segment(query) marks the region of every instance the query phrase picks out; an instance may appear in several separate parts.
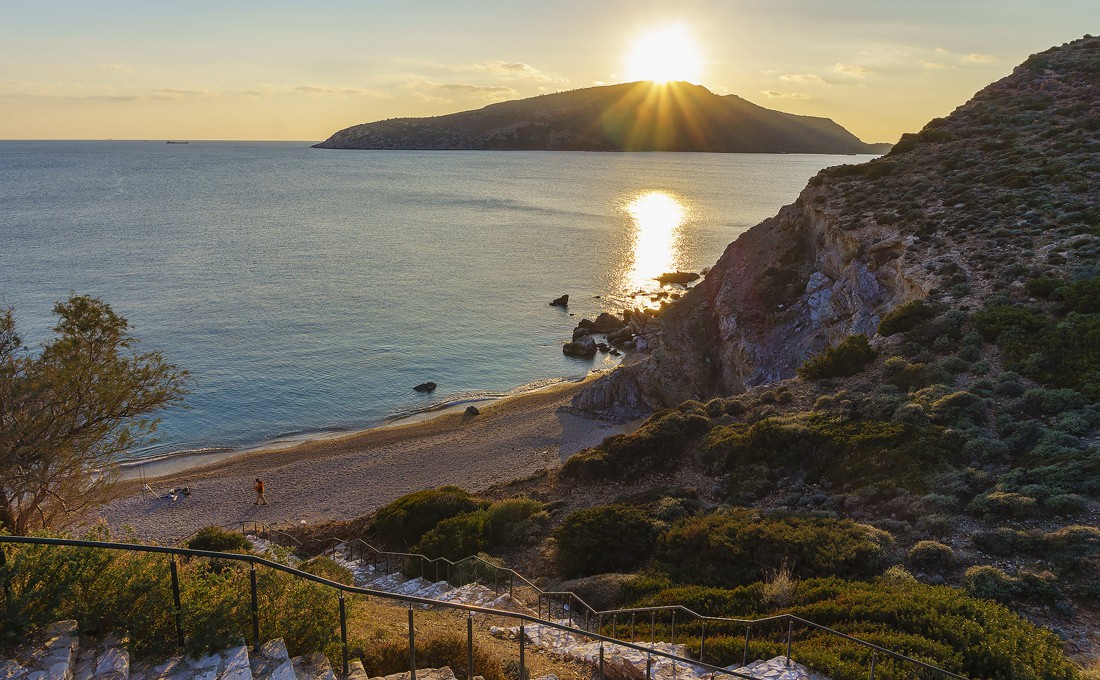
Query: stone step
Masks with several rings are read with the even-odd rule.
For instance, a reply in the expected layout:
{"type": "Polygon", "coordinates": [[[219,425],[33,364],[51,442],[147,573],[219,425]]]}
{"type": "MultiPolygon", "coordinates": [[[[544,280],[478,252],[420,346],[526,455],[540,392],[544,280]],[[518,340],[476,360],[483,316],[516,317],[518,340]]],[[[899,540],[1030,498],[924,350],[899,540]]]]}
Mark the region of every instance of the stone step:
{"type": "Polygon", "coordinates": [[[369,677],[365,670],[364,666],[361,660],[357,659],[349,660],[349,672],[347,680],[368,680],[369,677]]]}
{"type": "Polygon", "coordinates": [[[177,655],[155,665],[141,665],[132,670],[130,680],[253,680],[248,650],[247,646],[238,646],[204,656],[198,659],[177,655]]]}
{"type": "MultiPolygon", "coordinates": [[[[444,667],[436,669],[417,669],[416,676],[417,680],[457,680],[451,668],[445,665],[444,667]]],[[[377,676],[370,680],[411,680],[411,673],[407,671],[405,672],[383,676],[377,676]]]]}
{"type": "Polygon", "coordinates": [[[130,680],[131,668],[127,637],[119,637],[112,634],[106,637],[98,643],[86,639],[82,642],[73,680],[130,680]]]}
{"type": "Polygon", "coordinates": [[[286,648],[284,640],[280,638],[263,644],[258,654],[251,657],[251,665],[252,677],[256,680],[297,680],[293,665],[286,648]]]}
{"type": "Polygon", "coordinates": [[[78,658],[79,641],[77,633],[77,623],[73,620],[64,620],[51,624],[32,640],[17,649],[13,659],[0,660],[0,680],[73,680],[78,658]]]}
{"type": "Polygon", "coordinates": [[[296,657],[292,659],[293,667],[297,680],[335,680],[336,677],[329,661],[323,653],[318,652],[314,654],[296,657]]]}

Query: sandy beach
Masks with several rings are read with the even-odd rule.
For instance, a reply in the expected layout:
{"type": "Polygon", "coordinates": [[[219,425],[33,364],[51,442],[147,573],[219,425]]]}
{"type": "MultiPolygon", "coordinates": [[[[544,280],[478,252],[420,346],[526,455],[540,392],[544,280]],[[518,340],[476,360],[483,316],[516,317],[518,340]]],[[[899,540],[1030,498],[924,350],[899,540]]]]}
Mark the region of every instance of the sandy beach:
{"type": "Polygon", "coordinates": [[[617,425],[559,412],[583,383],[565,383],[479,407],[482,414],[470,418],[461,412],[449,412],[424,421],[369,430],[345,437],[307,442],[291,448],[253,451],[184,469],[146,480],[159,493],[173,487],[188,486],[192,493],[175,501],[141,493],[141,484],[134,479],[118,483],[114,500],[101,508],[99,513],[116,533],[128,527],[140,538],[171,544],[206,525],[258,520],[273,526],[359,517],[409,492],[452,483],[474,492],[530,474],[540,469],[558,466],[564,458],[611,435],[631,429],[632,425],[617,425]],[[268,506],[254,506],[253,482],[258,476],[266,481],[268,506]]]}

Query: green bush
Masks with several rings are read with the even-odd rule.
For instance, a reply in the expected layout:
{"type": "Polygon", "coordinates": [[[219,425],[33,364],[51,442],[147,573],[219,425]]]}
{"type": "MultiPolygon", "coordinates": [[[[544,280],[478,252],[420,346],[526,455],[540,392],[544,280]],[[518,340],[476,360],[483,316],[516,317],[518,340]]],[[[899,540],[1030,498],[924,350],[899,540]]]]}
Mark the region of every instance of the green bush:
{"type": "Polygon", "coordinates": [[[915,544],[908,552],[908,561],[911,566],[922,571],[933,573],[941,573],[953,567],[956,562],[955,554],[951,547],[937,541],[925,540],[915,544]]]}
{"type": "Polygon", "coordinates": [[[391,548],[406,548],[415,544],[430,530],[443,520],[463,513],[481,509],[485,504],[457,486],[445,486],[437,489],[415,492],[397,499],[378,510],[370,526],[370,531],[383,546],[391,548]]]}
{"type": "Polygon", "coordinates": [[[229,531],[217,526],[207,526],[198,531],[187,543],[187,547],[194,550],[201,550],[219,552],[251,552],[252,544],[246,536],[237,532],[229,531]]]}
{"type": "Polygon", "coordinates": [[[1054,292],[1065,284],[1064,280],[1060,278],[1047,276],[1028,279],[1025,283],[1025,288],[1028,293],[1034,297],[1049,298],[1054,292]]]}
{"type": "Polygon", "coordinates": [[[557,531],[558,565],[564,576],[571,578],[599,573],[629,571],[641,566],[652,554],[661,527],[643,509],[632,506],[615,504],[592,507],[576,511],[567,516],[557,531]]]}
{"type": "Polygon", "coordinates": [[[877,353],[870,347],[866,334],[851,335],[836,346],[830,347],[820,354],[806,361],[797,371],[801,377],[811,380],[852,376],[860,372],[877,357],[877,353]]]}
{"type": "Polygon", "coordinates": [[[1035,516],[1038,511],[1038,504],[1035,498],[1018,493],[993,490],[977,497],[968,505],[968,511],[973,514],[984,517],[998,517],[1023,518],[1035,516]]]}
{"type": "Polygon", "coordinates": [[[846,520],[793,516],[768,516],[749,509],[732,510],[688,518],[673,525],[657,542],[655,562],[676,582],[710,586],[734,586],[749,583],[786,568],[800,578],[831,575],[851,577],[863,577],[881,573],[892,543],[891,537],[885,532],[846,520]]]}
{"type": "MultiPolygon", "coordinates": [[[[672,588],[647,595],[634,603],[634,607],[682,604],[705,615],[739,617],[789,613],[930,662],[957,673],[976,678],[1013,678],[1017,680],[1070,680],[1076,677],[1075,667],[1064,655],[1061,641],[1051,630],[1039,627],[997,603],[967,596],[953,587],[924,585],[911,579],[882,577],[870,582],[826,578],[795,581],[787,594],[788,604],[778,605],[768,599],[763,582],[727,590],[693,587],[672,588]]],[[[794,643],[797,660],[836,680],[866,678],[871,652],[828,636],[806,632],[794,643]]],[[[744,641],[743,634],[724,644],[708,630],[707,661],[717,665],[740,664],[744,641]]],[[[751,658],[766,658],[783,653],[786,627],[775,631],[753,630],[751,658]]],[[[886,677],[910,677],[912,666],[892,666],[880,656],[877,669],[886,677]]],[[[698,652],[696,642],[689,654],[698,652]]]]}
{"type": "Polygon", "coordinates": [[[1100,276],[1088,279],[1076,281],[1064,287],[1059,290],[1064,305],[1068,310],[1082,314],[1093,314],[1100,313],[1100,276]]]}
{"type": "Polygon", "coordinates": [[[1019,576],[1011,576],[998,568],[990,565],[981,565],[968,568],[965,574],[965,588],[967,593],[974,597],[1008,603],[1023,600],[1039,601],[1049,603],[1056,601],[1061,596],[1056,577],[1048,572],[1038,573],[1024,572],[1019,576]]]}
{"type": "Polygon", "coordinates": [[[424,535],[412,550],[433,559],[442,557],[454,561],[479,553],[485,548],[485,529],[487,514],[485,510],[472,511],[443,519],[424,535]]]}
{"type": "Polygon", "coordinates": [[[935,309],[921,300],[913,300],[896,307],[882,317],[877,329],[877,333],[884,337],[911,330],[921,323],[934,317],[936,313],[935,309]]]}
{"type": "Polygon", "coordinates": [[[690,443],[711,426],[703,408],[697,410],[680,408],[661,411],[648,418],[635,433],[615,435],[604,440],[598,447],[587,449],[571,456],[561,468],[562,477],[586,481],[620,478],[633,478],[659,470],[668,469],[675,466],[680,456],[690,443]]]}
{"type": "Polygon", "coordinates": [[[485,530],[486,545],[491,548],[513,549],[533,544],[544,532],[549,521],[549,516],[545,510],[543,504],[535,500],[526,498],[514,498],[493,503],[486,511],[485,530]]]}

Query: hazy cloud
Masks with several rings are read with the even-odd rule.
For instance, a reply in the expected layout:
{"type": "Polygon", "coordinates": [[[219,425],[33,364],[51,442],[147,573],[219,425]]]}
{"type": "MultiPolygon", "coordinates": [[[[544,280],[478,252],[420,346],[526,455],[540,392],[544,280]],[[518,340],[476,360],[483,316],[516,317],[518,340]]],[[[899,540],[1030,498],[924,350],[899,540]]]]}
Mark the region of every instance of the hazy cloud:
{"type": "Polygon", "coordinates": [[[924,70],[946,70],[955,68],[955,66],[938,62],[931,62],[923,59],[918,62],[924,70]]]}
{"type": "Polygon", "coordinates": [[[999,61],[994,55],[973,53],[965,56],[965,61],[976,63],[993,63],[999,61]]]}
{"type": "Polygon", "coordinates": [[[764,90],[760,93],[770,98],[780,98],[798,100],[805,100],[810,98],[808,94],[793,92],[785,92],[774,90],[764,90]]]}
{"type": "Polygon", "coordinates": [[[864,79],[875,73],[873,70],[859,65],[842,63],[836,63],[832,69],[832,72],[848,78],[860,79],[864,79]]]}
{"type": "Polygon", "coordinates": [[[829,83],[823,78],[815,74],[788,74],[784,75],[780,75],[779,80],[787,82],[793,82],[818,85],[828,85],[829,83]]]}
{"type": "Polygon", "coordinates": [[[317,86],[313,85],[283,86],[263,85],[253,89],[237,90],[216,90],[196,88],[155,88],[139,90],[122,90],[101,92],[75,93],[68,89],[60,90],[54,87],[44,87],[39,84],[11,81],[0,83],[0,97],[98,102],[154,102],[165,101],[174,102],[212,100],[251,100],[281,96],[299,96],[334,97],[365,96],[384,98],[392,95],[382,91],[362,88],[317,86]]]}
{"type": "Polygon", "coordinates": [[[480,85],[468,83],[452,83],[428,81],[419,81],[408,84],[422,99],[440,101],[452,101],[446,98],[447,95],[478,98],[487,101],[502,101],[520,97],[520,93],[509,86],[497,85],[480,85]]]}
{"type": "Polygon", "coordinates": [[[547,82],[568,83],[568,79],[559,74],[543,71],[529,64],[521,62],[509,62],[501,60],[467,64],[438,64],[439,67],[452,72],[477,73],[486,74],[498,78],[522,80],[530,80],[538,82],[547,82]]]}

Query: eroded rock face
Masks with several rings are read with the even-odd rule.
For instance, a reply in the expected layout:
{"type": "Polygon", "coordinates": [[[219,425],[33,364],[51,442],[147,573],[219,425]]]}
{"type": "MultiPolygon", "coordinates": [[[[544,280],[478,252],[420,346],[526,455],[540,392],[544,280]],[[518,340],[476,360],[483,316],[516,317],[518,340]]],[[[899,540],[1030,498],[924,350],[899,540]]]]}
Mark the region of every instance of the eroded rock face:
{"type": "Polygon", "coordinates": [[[1095,146],[1079,131],[1092,128],[1100,111],[1095,94],[1100,57],[1100,38],[1088,37],[1036,55],[946,118],[933,120],[920,133],[904,136],[889,154],[866,164],[828,168],[811,180],[796,202],[742,235],[728,247],[703,280],[661,314],[655,326],[639,334],[648,352],[577,393],[572,406],[590,414],[617,419],[638,418],[658,408],[738,393],[750,387],[789,378],[805,360],[853,333],[874,334],[880,317],[897,305],[919,298],[979,305],[999,290],[1022,288],[1025,272],[1044,270],[1044,249],[1053,248],[1066,257],[1065,239],[1092,230],[1097,216],[1095,146]]]}

